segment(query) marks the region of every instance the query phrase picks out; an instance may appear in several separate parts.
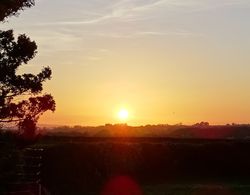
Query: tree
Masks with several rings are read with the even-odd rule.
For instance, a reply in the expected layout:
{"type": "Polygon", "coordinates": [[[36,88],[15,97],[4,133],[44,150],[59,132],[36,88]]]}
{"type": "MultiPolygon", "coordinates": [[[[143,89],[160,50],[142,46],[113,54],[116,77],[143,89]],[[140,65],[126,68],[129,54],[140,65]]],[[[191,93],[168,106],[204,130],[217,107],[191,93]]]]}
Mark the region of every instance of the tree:
{"type": "Polygon", "coordinates": [[[0,21],[2,21],[9,16],[16,15],[18,14],[18,11],[22,10],[27,7],[30,7],[34,5],[34,0],[0,0],[0,21]]]}
{"type": "MultiPolygon", "coordinates": [[[[17,70],[21,65],[26,64],[33,58],[37,52],[37,46],[35,42],[30,40],[25,34],[19,35],[17,39],[14,38],[13,31],[14,30],[0,31],[0,124],[15,122],[19,129],[20,133],[26,137],[34,136],[37,128],[36,125],[39,118],[43,113],[49,110],[54,111],[55,109],[55,102],[53,98],[49,93],[42,96],[37,96],[43,91],[43,83],[51,78],[52,70],[48,67],[44,67],[40,73],[36,75],[32,74],[27,74],[17,75],[17,70]]],[[[3,21],[6,17],[16,14],[18,10],[31,6],[35,3],[31,0],[2,0],[0,3],[0,20],[3,21]]]]}

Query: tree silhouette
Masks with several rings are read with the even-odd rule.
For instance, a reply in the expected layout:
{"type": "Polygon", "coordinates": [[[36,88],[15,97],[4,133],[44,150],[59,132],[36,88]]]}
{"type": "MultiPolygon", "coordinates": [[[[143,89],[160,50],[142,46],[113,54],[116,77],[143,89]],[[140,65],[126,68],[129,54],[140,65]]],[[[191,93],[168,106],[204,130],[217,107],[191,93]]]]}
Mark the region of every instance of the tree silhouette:
{"type": "MultiPolygon", "coordinates": [[[[55,109],[55,102],[53,98],[49,93],[42,96],[37,96],[43,91],[43,83],[51,78],[52,70],[48,67],[44,67],[38,75],[28,74],[17,75],[17,70],[21,65],[26,64],[33,58],[37,52],[37,46],[35,42],[30,40],[25,34],[19,35],[16,40],[13,34],[13,30],[1,31],[0,29],[0,124],[14,122],[18,125],[19,131],[26,139],[34,136],[37,128],[36,125],[39,118],[44,112],[49,110],[54,111],[55,109]]],[[[0,3],[0,20],[3,21],[6,17],[16,14],[18,10],[31,6],[35,3],[31,0],[2,0],[0,3]]]]}
{"type": "Polygon", "coordinates": [[[2,21],[9,16],[16,15],[17,15],[19,10],[23,10],[24,8],[33,6],[34,4],[34,0],[1,0],[0,3],[0,21],[2,21]]]}

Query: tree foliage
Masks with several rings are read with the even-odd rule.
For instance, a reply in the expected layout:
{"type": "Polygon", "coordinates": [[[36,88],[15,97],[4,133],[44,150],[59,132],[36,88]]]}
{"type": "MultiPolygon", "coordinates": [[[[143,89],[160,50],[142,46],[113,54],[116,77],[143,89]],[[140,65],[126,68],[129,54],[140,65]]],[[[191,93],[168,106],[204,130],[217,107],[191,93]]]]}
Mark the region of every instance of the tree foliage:
{"type": "Polygon", "coordinates": [[[16,15],[19,13],[17,12],[24,9],[24,8],[33,6],[35,2],[33,1],[35,0],[0,0],[0,21],[2,21],[9,16],[16,15]]]}
{"type": "MultiPolygon", "coordinates": [[[[53,98],[50,94],[38,95],[42,93],[43,87],[43,83],[51,78],[52,70],[48,67],[44,67],[37,75],[26,73],[20,75],[16,73],[20,66],[27,63],[34,58],[37,52],[37,44],[24,34],[19,35],[16,40],[12,30],[2,31],[0,29],[0,124],[14,122],[17,124],[21,133],[26,136],[34,136],[36,129],[36,124],[40,116],[45,112],[49,110],[54,111],[55,109],[55,102],[53,98]]],[[[26,7],[31,7],[35,2],[31,0],[0,0],[0,21],[3,21],[7,17],[11,15],[15,15],[17,11],[26,7]]]]}

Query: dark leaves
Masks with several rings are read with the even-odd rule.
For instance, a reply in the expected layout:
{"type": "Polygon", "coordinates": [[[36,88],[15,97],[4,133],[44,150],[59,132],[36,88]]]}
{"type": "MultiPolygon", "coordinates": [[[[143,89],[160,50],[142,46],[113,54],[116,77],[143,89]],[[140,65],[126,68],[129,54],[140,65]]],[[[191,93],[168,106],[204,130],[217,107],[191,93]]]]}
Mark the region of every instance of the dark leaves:
{"type": "Polygon", "coordinates": [[[28,134],[35,132],[36,128],[36,124],[39,117],[45,112],[49,110],[54,111],[55,109],[55,102],[52,96],[47,94],[43,96],[33,96],[42,92],[43,88],[43,83],[47,80],[51,78],[52,70],[48,67],[44,67],[41,72],[36,75],[30,73],[26,73],[21,75],[17,75],[16,71],[22,64],[26,63],[34,57],[36,53],[37,47],[35,42],[30,40],[26,35],[21,35],[15,40],[12,29],[8,31],[0,31],[0,122],[17,122],[20,132],[29,132],[28,134]],[[25,100],[20,101],[20,98],[25,100]],[[27,99],[28,95],[30,97],[27,99]]]}
{"type": "Polygon", "coordinates": [[[40,116],[45,112],[49,110],[54,111],[55,111],[55,107],[56,105],[54,100],[52,96],[48,94],[47,94],[43,96],[31,97],[27,100],[23,100],[17,103],[10,103],[6,105],[0,109],[0,122],[7,122],[16,121],[20,130],[25,131],[25,128],[30,128],[29,124],[33,123],[36,124],[40,116]],[[24,126],[27,124],[29,126],[24,126]]]}
{"type": "Polygon", "coordinates": [[[27,36],[23,34],[18,37],[17,43],[15,43],[12,52],[10,54],[13,59],[19,59],[19,63],[26,63],[31,59],[33,58],[36,53],[37,47],[36,43],[35,42],[30,40],[27,36]]]}
{"type": "Polygon", "coordinates": [[[17,15],[18,11],[23,10],[25,8],[27,8],[33,6],[35,4],[34,0],[0,0],[0,21],[2,21],[6,18],[13,15],[17,15]]]}
{"type": "Polygon", "coordinates": [[[11,30],[7,30],[9,31],[0,31],[0,82],[2,81],[6,82],[6,79],[14,77],[15,73],[17,69],[22,63],[26,63],[34,57],[36,53],[37,47],[36,43],[35,42],[30,40],[26,35],[20,35],[17,40],[16,42],[14,38],[13,31],[11,30]]]}
{"type": "MultiPolygon", "coordinates": [[[[55,111],[55,102],[52,96],[47,94],[42,96],[34,96],[42,92],[43,88],[43,82],[51,78],[52,70],[48,67],[43,68],[41,72],[36,75],[32,74],[27,74],[17,75],[16,72],[19,66],[28,63],[29,60],[33,59],[37,51],[37,44],[24,34],[18,36],[17,41],[14,37],[13,30],[3,31],[0,30],[0,123],[7,122],[16,122],[21,133],[24,137],[29,138],[35,135],[36,129],[36,123],[41,115],[48,110],[55,111]]],[[[5,20],[8,16],[17,15],[20,10],[34,5],[34,0],[0,0],[0,21],[5,20]]]]}

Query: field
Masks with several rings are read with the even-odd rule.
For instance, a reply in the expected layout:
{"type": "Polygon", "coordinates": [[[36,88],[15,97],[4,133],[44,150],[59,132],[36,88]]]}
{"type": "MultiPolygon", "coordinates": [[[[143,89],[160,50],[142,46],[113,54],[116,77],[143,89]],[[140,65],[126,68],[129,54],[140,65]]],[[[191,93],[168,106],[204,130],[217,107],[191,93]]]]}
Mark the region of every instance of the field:
{"type": "MultiPolygon", "coordinates": [[[[198,139],[150,138],[151,137],[137,138],[119,138],[89,137],[45,136],[35,144],[28,147],[35,150],[36,148],[43,149],[41,153],[41,165],[39,178],[43,187],[52,194],[110,194],[158,195],[183,195],[230,194],[250,194],[250,142],[246,140],[198,139]],[[125,186],[130,191],[118,190],[125,186]]],[[[4,164],[2,157],[1,170],[2,174],[1,176],[2,184],[7,183],[10,179],[9,175],[15,175],[14,167],[24,149],[18,149],[10,144],[2,144],[1,151],[2,156],[9,150],[7,159],[12,157],[11,163],[4,164]]],[[[3,185],[2,189],[6,189],[3,185]]]]}

